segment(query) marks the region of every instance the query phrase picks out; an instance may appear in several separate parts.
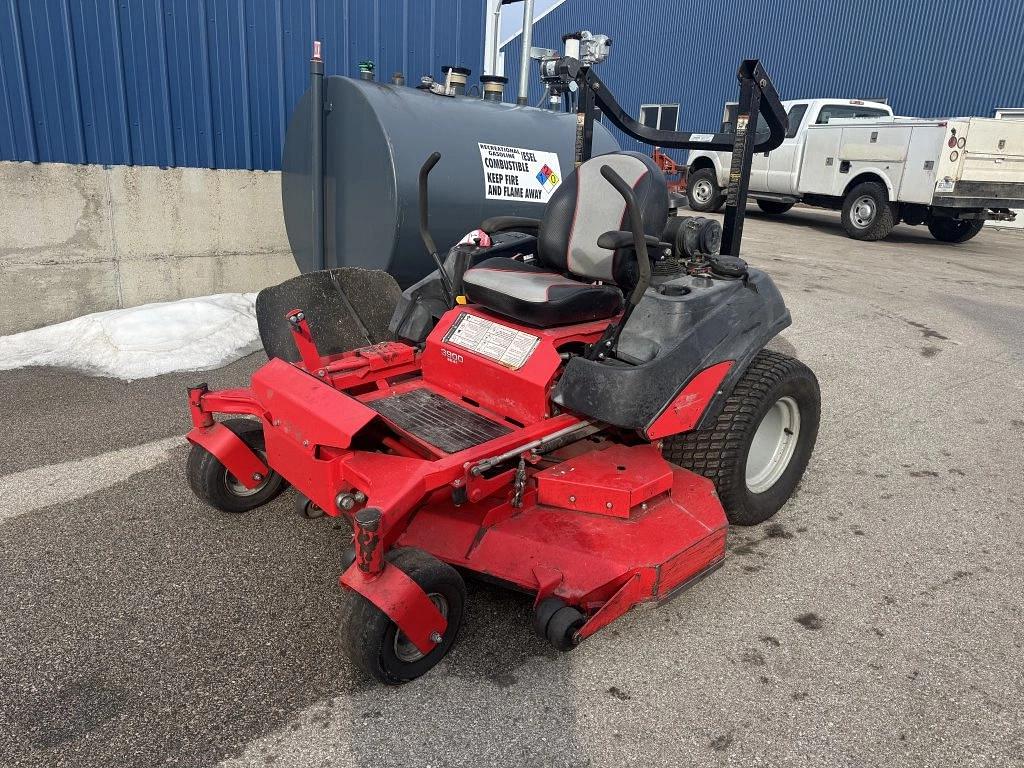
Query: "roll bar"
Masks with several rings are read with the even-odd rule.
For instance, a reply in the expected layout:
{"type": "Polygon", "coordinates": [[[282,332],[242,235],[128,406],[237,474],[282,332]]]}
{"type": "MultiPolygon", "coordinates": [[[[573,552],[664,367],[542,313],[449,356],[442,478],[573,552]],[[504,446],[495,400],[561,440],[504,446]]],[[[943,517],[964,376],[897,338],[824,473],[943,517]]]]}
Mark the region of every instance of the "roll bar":
{"type": "Polygon", "coordinates": [[[757,59],[743,60],[737,72],[740,90],[735,131],[731,133],[700,133],[660,130],[646,126],[629,116],[621,107],[603,81],[588,67],[571,57],[562,57],[555,67],[565,86],[574,81],[579,95],[575,161],[577,166],[592,157],[594,110],[599,108],[617,128],[638,141],[659,147],[732,152],[721,253],[739,256],[753,152],[768,152],[782,144],[788,129],[788,119],[771,79],[757,59]],[[759,140],[757,133],[759,117],[763,117],[768,128],[768,135],[759,140]]]}

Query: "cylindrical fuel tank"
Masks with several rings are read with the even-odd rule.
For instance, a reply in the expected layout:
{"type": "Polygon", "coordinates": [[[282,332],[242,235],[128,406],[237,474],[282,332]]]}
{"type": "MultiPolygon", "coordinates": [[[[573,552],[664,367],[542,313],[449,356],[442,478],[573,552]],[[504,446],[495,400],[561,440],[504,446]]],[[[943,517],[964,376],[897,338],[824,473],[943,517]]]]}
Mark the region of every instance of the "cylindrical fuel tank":
{"type": "MultiPolygon", "coordinates": [[[[387,270],[405,287],[435,268],[420,239],[418,225],[418,173],[430,153],[439,151],[442,157],[429,176],[429,226],[439,248],[444,251],[488,217],[500,215],[542,217],[547,197],[574,168],[576,116],[467,97],[447,97],[412,88],[331,75],[324,82],[323,156],[326,267],[357,266],[387,270]]],[[[316,270],[312,249],[311,126],[311,93],[307,90],[291,117],[284,146],[282,192],[285,221],[291,247],[301,272],[316,270]]],[[[618,150],[617,142],[600,123],[595,123],[593,154],[618,150]]]]}

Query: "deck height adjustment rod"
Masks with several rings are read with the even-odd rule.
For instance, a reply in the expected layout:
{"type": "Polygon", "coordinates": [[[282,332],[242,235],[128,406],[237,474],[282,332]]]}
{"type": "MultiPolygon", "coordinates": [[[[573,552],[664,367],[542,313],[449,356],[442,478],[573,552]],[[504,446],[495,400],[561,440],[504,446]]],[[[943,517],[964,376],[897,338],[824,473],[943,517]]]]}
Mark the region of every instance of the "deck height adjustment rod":
{"type": "Polygon", "coordinates": [[[588,435],[598,431],[602,428],[589,419],[575,424],[571,425],[546,436],[509,450],[499,455],[482,460],[470,469],[470,474],[477,476],[503,462],[516,457],[528,451],[538,452],[554,441],[560,440],[571,435],[581,438],[587,435],[575,433],[583,433],[589,429],[588,435]]]}

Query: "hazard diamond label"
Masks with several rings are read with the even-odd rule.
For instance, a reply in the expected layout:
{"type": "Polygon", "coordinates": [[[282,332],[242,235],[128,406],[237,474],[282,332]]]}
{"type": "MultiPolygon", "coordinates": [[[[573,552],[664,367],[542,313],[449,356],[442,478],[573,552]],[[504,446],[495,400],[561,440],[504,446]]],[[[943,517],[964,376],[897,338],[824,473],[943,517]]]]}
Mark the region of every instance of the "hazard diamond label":
{"type": "Polygon", "coordinates": [[[484,177],[486,199],[546,202],[561,181],[559,161],[556,153],[501,145],[479,143],[484,177]]]}

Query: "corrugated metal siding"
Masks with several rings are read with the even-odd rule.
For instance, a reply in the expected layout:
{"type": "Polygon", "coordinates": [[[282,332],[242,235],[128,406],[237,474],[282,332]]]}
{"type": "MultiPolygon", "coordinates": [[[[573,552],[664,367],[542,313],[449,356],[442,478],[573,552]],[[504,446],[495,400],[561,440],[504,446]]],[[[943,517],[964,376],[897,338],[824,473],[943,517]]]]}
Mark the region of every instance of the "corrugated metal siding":
{"type": "MultiPolygon", "coordinates": [[[[956,3],[936,3],[932,0],[848,0],[839,4],[814,0],[631,0],[625,13],[619,0],[568,0],[536,23],[533,45],[561,49],[561,34],[586,29],[613,37],[612,57],[596,69],[626,109],[636,117],[641,103],[681,103],[680,129],[704,131],[719,127],[724,102],[737,99],[736,68],[742,58],[761,58],[783,98],[836,97],[887,97],[898,114],[922,116],[991,115],[999,106],[1024,106],[1024,77],[1020,76],[1024,41],[1024,3],[1019,0],[973,0],[956,3]]],[[[506,98],[514,88],[521,49],[519,36],[505,46],[505,72],[512,75],[506,98]]],[[[536,104],[543,95],[535,71],[531,75],[531,103],[536,104]]],[[[625,148],[643,148],[615,131],[625,148]]]]}
{"type": "Polygon", "coordinates": [[[232,168],[277,169],[280,163],[284,132],[291,110],[307,86],[311,40],[322,39],[327,73],[356,75],[359,60],[373,59],[380,80],[399,70],[414,84],[424,72],[439,76],[442,64],[461,64],[481,73],[484,21],[482,0],[0,0],[0,160],[232,168]]]}

